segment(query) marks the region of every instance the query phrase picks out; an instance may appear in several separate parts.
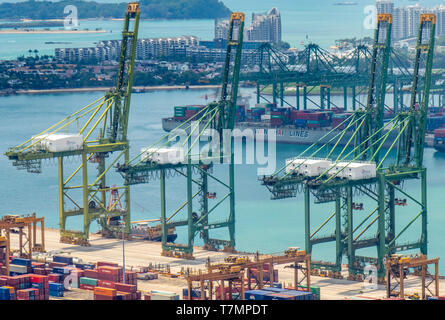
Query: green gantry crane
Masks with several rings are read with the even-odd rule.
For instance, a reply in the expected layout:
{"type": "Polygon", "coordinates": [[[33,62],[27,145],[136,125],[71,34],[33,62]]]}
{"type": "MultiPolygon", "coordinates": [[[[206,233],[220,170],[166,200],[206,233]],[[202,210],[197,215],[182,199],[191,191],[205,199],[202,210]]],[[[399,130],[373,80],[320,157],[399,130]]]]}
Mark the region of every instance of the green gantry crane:
{"type": "Polygon", "coordinates": [[[107,177],[113,167],[122,157],[124,161],[129,161],[129,143],[127,139],[128,124],[138,32],[140,12],[139,3],[132,2],[127,5],[122,34],[121,52],[119,60],[116,87],[108,92],[101,98],[86,106],[21,144],[8,150],[5,154],[18,169],[25,169],[30,172],[40,173],[42,159],[58,159],[58,169],[60,232],[62,242],[88,245],[89,232],[91,222],[97,220],[100,224],[105,235],[114,235],[122,230],[118,225],[118,220],[122,219],[125,223],[125,234],[130,232],[130,186],[108,186],[107,177]],[[83,216],[83,230],[71,230],[67,228],[68,217],[83,216]],[[81,162],[72,173],[66,174],[65,165],[65,159],[76,156],[81,157],[81,162]],[[96,166],[97,174],[91,182],[89,168],[96,166]],[[74,126],[78,127],[81,121],[86,121],[77,129],[70,134],[62,133],[74,126]]]}
{"type": "Polygon", "coordinates": [[[119,166],[117,170],[123,174],[127,185],[148,183],[155,180],[160,180],[160,198],[161,206],[160,219],[162,231],[162,255],[193,259],[193,247],[196,235],[200,235],[203,240],[205,249],[214,250],[222,247],[227,251],[233,251],[235,246],[235,183],[233,137],[230,136],[230,145],[229,150],[224,150],[225,146],[224,141],[227,132],[231,133],[234,126],[237,103],[238,88],[243,38],[244,21],[245,17],[243,13],[231,13],[225,64],[222,75],[223,79],[220,100],[206,106],[170,133],[161,138],[134,158],[119,166]],[[166,179],[176,176],[186,177],[186,201],[167,216],[168,205],[167,200],[166,179]],[[211,150],[203,157],[194,152],[199,145],[201,137],[207,137],[208,142],[216,138],[208,135],[207,129],[214,129],[218,134],[219,138],[217,150],[211,150]],[[176,141],[180,131],[187,136],[178,148],[184,151],[175,161],[162,162],[155,159],[157,154],[177,148],[176,141]],[[187,244],[168,242],[168,230],[177,227],[187,227],[187,244]],[[228,182],[222,177],[217,177],[212,171],[215,164],[228,165],[228,182]],[[221,229],[228,229],[229,240],[211,238],[210,230],[221,229]],[[209,218],[218,207],[227,212],[227,218],[211,222],[209,218]],[[224,189],[226,193],[220,199],[214,192],[210,192],[213,183],[218,188],[224,189]],[[199,210],[195,211],[194,201],[199,203],[199,210]]]}
{"type": "Polygon", "coordinates": [[[341,277],[341,265],[344,254],[348,260],[349,279],[362,280],[368,264],[376,267],[380,282],[385,275],[384,262],[385,256],[396,252],[417,249],[426,255],[427,251],[426,169],[422,165],[425,130],[431,80],[435,27],[436,19],[434,15],[421,15],[414,73],[412,80],[411,99],[408,111],[400,111],[387,123],[382,122],[388,63],[388,54],[392,20],[392,15],[378,15],[378,26],[376,32],[370,77],[367,108],[357,111],[341,124],[346,129],[340,130],[335,128],[323,138],[286,164],[286,166],[272,176],[261,178],[262,183],[271,191],[273,199],[295,197],[300,192],[304,193],[305,235],[306,252],[312,253],[313,246],[324,243],[335,242],[335,262],[313,261],[313,267],[331,271],[333,277],[341,277]],[[298,170],[315,157],[329,162],[321,173],[311,176],[298,170]],[[311,205],[312,195],[316,204],[323,204],[322,209],[324,213],[329,202],[334,204],[334,211],[313,231],[311,221],[320,220],[321,212],[315,213],[311,205]],[[406,224],[397,219],[400,225],[396,225],[396,218],[402,216],[396,212],[396,206],[404,209],[419,206],[421,210],[406,224]],[[420,218],[421,236],[413,241],[405,240],[416,236],[405,232],[420,218]],[[362,168],[366,165],[373,174],[355,178],[350,174],[354,166],[362,168]],[[372,247],[377,248],[377,257],[359,256],[356,251],[372,247]],[[346,131],[351,130],[352,134],[342,149],[336,150],[346,131]],[[408,193],[420,179],[420,196],[408,193]],[[388,166],[391,157],[390,152],[397,148],[397,154],[394,164],[388,166]],[[419,71],[423,62],[425,66],[425,73],[421,76],[419,71]],[[371,203],[371,211],[364,208],[371,203]],[[410,184],[410,189],[406,189],[405,182],[410,184]],[[328,144],[334,140],[334,147],[328,144]],[[403,200],[400,196],[409,198],[403,200]]]}

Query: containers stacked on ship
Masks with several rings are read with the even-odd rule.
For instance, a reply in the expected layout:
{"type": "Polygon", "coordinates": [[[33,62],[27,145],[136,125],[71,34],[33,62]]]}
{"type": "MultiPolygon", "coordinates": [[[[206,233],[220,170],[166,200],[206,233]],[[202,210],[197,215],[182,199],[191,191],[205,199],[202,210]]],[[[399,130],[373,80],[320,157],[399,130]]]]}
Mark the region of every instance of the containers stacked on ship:
{"type": "Polygon", "coordinates": [[[434,148],[439,151],[445,151],[445,128],[434,129],[434,148]]]}
{"type": "Polygon", "coordinates": [[[439,113],[435,113],[434,115],[431,115],[427,117],[427,126],[426,131],[431,133],[432,132],[437,129],[442,127],[445,123],[445,115],[443,115],[439,113]]]}
{"type": "Polygon", "coordinates": [[[332,120],[331,124],[332,128],[336,128],[338,125],[338,129],[340,130],[343,130],[349,123],[349,121],[345,121],[351,116],[351,113],[337,113],[332,116],[332,120]]]}
{"type": "Polygon", "coordinates": [[[189,106],[175,106],[174,109],[174,117],[173,119],[178,122],[187,120],[194,117],[198,118],[199,117],[195,115],[199,113],[201,114],[200,115],[204,114],[199,112],[205,108],[205,106],[201,105],[191,105],[189,106]]]}
{"type": "Polygon", "coordinates": [[[239,105],[236,107],[235,116],[235,122],[244,122],[246,119],[246,110],[245,105],[239,105]]]}
{"type": "Polygon", "coordinates": [[[254,107],[250,109],[249,109],[246,115],[247,115],[247,119],[246,120],[253,122],[260,122],[261,120],[261,116],[265,114],[266,112],[266,107],[267,106],[258,104],[254,107]]]}
{"type": "Polygon", "coordinates": [[[187,107],[185,106],[175,106],[174,109],[174,120],[179,121],[184,121],[185,119],[185,114],[187,107]]]}
{"type": "Polygon", "coordinates": [[[289,122],[295,125],[296,128],[306,128],[315,129],[330,126],[333,112],[327,111],[328,112],[323,111],[309,110],[302,111],[296,110],[291,110],[289,116],[289,122]]]}

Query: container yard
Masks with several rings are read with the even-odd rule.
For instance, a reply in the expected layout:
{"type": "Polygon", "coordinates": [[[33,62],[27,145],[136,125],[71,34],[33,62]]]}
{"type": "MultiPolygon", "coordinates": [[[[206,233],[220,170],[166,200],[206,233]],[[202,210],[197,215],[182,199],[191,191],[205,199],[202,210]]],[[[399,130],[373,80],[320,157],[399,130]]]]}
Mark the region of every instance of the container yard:
{"type": "MultiPolygon", "coordinates": [[[[359,72],[360,62],[356,61],[355,72],[335,66],[335,75],[312,65],[322,59],[331,59],[323,68],[339,62],[315,45],[308,45],[302,53],[306,65],[304,70],[282,72],[283,64],[279,63],[273,68],[261,65],[255,79],[257,86],[257,104],[251,108],[238,102],[245,13],[232,12],[229,20],[227,48],[219,99],[206,105],[177,105],[173,107],[174,117],[161,119],[166,135],[154,139],[130,155],[128,132],[140,13],[139,2],[127,4],[115,87],[99,98],[39,133],[24,138],[23,142],[5,151],[5,155],[16,169],[39,175],[46,164],[53,163],[57,170],[52,182],[57,187],[59,229],[45,228],[45,218],[35,214],[4,214],[0,221],[0,300],[147,300],[290,301],[347,300],[445,300],[445,280],[439,274],[440,257],[428,255],[428,236],[427,169],[423,162],[427,135],[434,135],[434,147],[439,150],[445,145],[444,108],[430,105],[430,90],[440,85],[432,71],[437,16],[421,13],[413,71],[400,74],[388,71],[392,55],[391,34],[393,18],[391,14],[378,14],[373,44],[361,49],[367,58],[366,72],[359,72]],[[294,148],[282,167],[269,174],[260,174],[251,181],[268,191],[271,201],[297,198],[292,204],[304,218],[304,231],[295,237],[299,243],[272,253],[259,251],[241,252],[237,246],[237,202],[243,200],[235,196],[237,176],[233,135],[226,144],[226,133],[236,129],[254,129],[256,141],[276,142],[267,140],[273,132],[278,142],[308,145],[302,149],[294,148]],[[151,201],[160,203],[156,218],[134,221],[132,217],[133,204],[130,195],[136,186],[143,187],[156,184],[158,191],[144,194],[151,201]],[[392,85],[394,91],[409,92],[411,101],[407,105],[394,94],[393,108],[389,111],[385,103],[387,88],[392,85]],[[284,106],[284,83],[296,82],[297,106],[284,106]],[[330,93],[333,85],[345,89],[344,108],[331,105],[330,93]],[[309,111],[307,107],[309,87],[320,88],[320,107],[309,111]],[[273,86],[273,101],[260,103],[263,86],[273,86]],[[330,245],[330,255],[323,255],[323,260],[313,258],[323,244],[330,245]],[[353,109],[348,111],[348,87],[353,83],[353,109]],[[358,107],[356,89],[361,89],[368,100],[358,107]],[[199,149],[203,142],[209,142],[208,149],[199,149]],[[92,232],[92,223],[98,224],[98,232],[92,232]],[[300,88],[304,97],[300,111],[300,88]],[[174,188],[181,188],[175,195],[169,192],[174,188]]],[[[261,56],[278,54],[269,43],[258,49],[261,56]]]]}
{"type": "MultiPolygon", "coordinates": [[[[47,229],[45,233],[47,253],[36,253],[33,260],[13,258],[10,265],[22,266],[23,275],[19,272],[10,277],[0,276],[0,296],[3,300],[128,300],[188,300],[188,281],[186,271],[198,276],[199,272],[208,273],[208,259],[214,266],[223,263],[234,254],[221,252],[210,252],[200,247],[194,248],[195,260],[182,260],[161,256],[161,243],[140,240],[126,241],[125,246],[126,259],[125,278],[127,282],[123,283],[122,252],[122,241],[118,239],[106,239],[96,235],[90,235],[91,247],[83,247],[60,243],[58,230],[47,229]],[[69,278],[69,289],[65,288],[64,281],[69,278]],[[8,289],[10,293],[9,299],[4,288],[8,289]]],[[[244,278],[244,300],[362,300],[386,300],[386,285],[380,285],[375,289],[364,289],[363,283],[344,279],[335,279],[328,277],[327,273],[310,276],[310,293],[306,289],[306,285],[300,285],[298,290],[294,290],[294,270],[287,268],[285,264],[274,266],[273,284],[259,289],[257,284],[258,270],[253,268],[251,289],[248,288],[247,277],[244,278]]],[[[411,274],[405,280],[405,300],[420,298],[422,292],[421,277],[411,274]]],[[[227,279],[224,299],[221,293],[221,284],[214,282],[212,300],[224,300],[240,299],[238,289],[229,290],[227,279]]],[[[193,283],[191,300],[202,300],[199,281],[193,283]]],[[[439,278],[439,297],[445,294],[445,279],[439,278]]],[[[11,240],[11,247],[18,247],[18,236],[14,235],[11,240]]],[[[265,282],[270,282],[267,268],[263,274],[265,282]]],[[[241,255],[255,261],[255,254],[243,254],[241,255]]],[[[204,299],[209,299],[209,289],[206,285],[204,299]]],[[[343,270],[343,274],[347,275],[347,270],[343,270]]]]}

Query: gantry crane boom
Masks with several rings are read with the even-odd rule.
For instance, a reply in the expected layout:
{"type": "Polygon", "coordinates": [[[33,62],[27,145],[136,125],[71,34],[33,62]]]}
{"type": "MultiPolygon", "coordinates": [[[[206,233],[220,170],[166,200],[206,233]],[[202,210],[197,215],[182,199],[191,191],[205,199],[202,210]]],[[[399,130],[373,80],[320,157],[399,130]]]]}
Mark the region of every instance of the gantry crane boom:
{"type": "Polygon", "coordinates": [[[233,130],[236,111],[243,39],[244,19],[244,13],[231,13],[225,63],[222,74],[222,88],[219,100],[211,103],[204,107],[194,116],[147,148],[130,161],[118,166],[117,170],[123,174],[126,185],[146,183],[156,179],[160,179],[160,218],[162,234],[162,247],[164,255],[193,258],[193,246],[198,233],[204,241],[204,248],[212,250],[223,247],[227,250],[233,250],[235,243],[235,202],[234,183],[235,177],[233,157],[233,142],[228,155],[220,139],[219,149],[209,151],[208,157],[196,159],[197,154],[193,154],[193,146],[199,146],[200,137],[207,137],[211,141],[213,137],[209,137],[206,129],[210,128],[218,132],[221,140],[225,137],[225,130],[233,130]],[[166,179],[176,175],[186,177],[186,201],[167,218],[167,198],[166,179]],[[176,140],[178,131],[187,132],[187,136],[179,147],[184,152],[182,161],[163,162],[155,160],[155,154],[162,149],[177,150],[171,147],[172,142],[176,140]],[[173,227],[187,227],[186,244],[168,242],[168,230],[173,227]],[[227,157],[229,167],[228,182],[223,182],[224,178],[217,177],[211,173],[211,168],[217,163],[227,163],[227,157]],[[227,218],[213,222],[209,220],[216,208],[221,207],[229,200],[228,211],[225,207],[227,218]],[[216,193],[208,192],[212,182],[227,192],[215,205],[211,206],[211,200],[217,198],[216,193]],[[210,230],[228,228],[229,240],[210,238],[210,230]],[[199,210],[194,211],[193,201],[199,201],[199,210]],[[180,218],[182,211],[186,211],[186,218],[180,218]]]}
{"type": "Polygon", "coordinates": [[[127,5],[122,36],[121,50],[117,73],[117,82],[116,87],[105,94],[105,96],[84,107],[35,136],[5,153],[18,169],[26,169],[30,172],[41,173],[41,160],[54,158],[58,159],[59,207],[61,241],[74,242],[81,244],[88,244],[90,223],[98,219],[104,231],[111,231],[112,227],[107,223],[111,220],[122,216],[126,223],[126,233],[130,231],[130,191],[129,186],[116,187],[124,193],[120,196],[125,198],[125,207],[121,209],[107,205],[107,195],[113,188],[107,187],[107,177],[110,169],[122,156],[127,162],[129,158],[129,143],[127,139],[128,123],[130,106],[140,13],[139,3],[132,2],[127,5]],[[64,177],[64,159],[73,156],[81,156],[81,162],[78,166],[68,177],[64,177]],[[79,231],[66,229],[67,218],[83,214],[83,229],[79,231]],[[83,119],[85,123],[74,133],[68,135],[59,133],[79,123],[83,119]],[[88,169],[89,164],[97,165],[97,175],[92,182],[88,169]],[[78,175],[81,185],[72,185],[78,175]],[[112,157],[111,162],[107,167],[106,159],[112,157]],[[68,203],[74,207],[69,208],[68,203]]]}
{"type": "Polygon", "coordinates": [[[408,122],[407,133],[404,137],[402,148],[398,154],[398,163],[406,166],[413,165],[420,167],[423,165],[423,158],[426,127],[430,91],[432,80],[432,70],[435,41],[435,36],[437,17],[432,14],[421,14],[416,47],[415,60],[410,102],[408,114],[413,120],[408,122]],[[422,61],[425,63],[425,71],[423,79],[421,78],[420,71],[422,61]],[[423,89],[420,95],[419,94],[422,87],[423,89]],[[425,57],[424,62],[421,58],[425,57]]]}
{"type": "MultiPolygon", "coordinates": [[[[315,262],[313,266],[326,268],[334,271],[334,277],[340,276],[343,255],[347,255],[350,279],[362,279],[366,264],[375,265],[380,282],[385,275],[383,262],[385,255],[401,251],[420,249],[422,254],[427,254],[427,227],[426,169],[422,165],[425,129],[429,94],[432,78],[432,65],[434,46],[434,36],[436,19],[434,15],[421,15],[414,66],[414,73],[411,77],[411,103],[408,111],[400,110],[387,123],[383,123],[383,117],[388,63],[390,55],[390,43],[392,16],[384,14],[378,16],[378,26],[376,31],[370,71],[367,106],[344,121],[345,129],[331,135],[308,148],[296,158],[288,159],[284,168],[269,177],[264,177],[262,181],[272,193],[274,199],[294,197],[304,189],[305,213],[305,237],[306,251],[312,254],[312,247],[319,243],[336,242],[336,263],[315,262]],[[335,210],[319,227],[312,231],[311,218],[314,214],[310,199],[314,196],[314,204],[335,202],[335,210]],[[314,156],[329,163],[322,173],[312,177],[299,168],[314,156]],[[407,223],[398,228],[398,210],[395,206],[421,208],[419,212],[407,223]],[[350,139],[337,157],[334,151],[347,130],[352,130],[355,137],[354,150],[347,150],[350,139]],[[353,166],[358,167],[363,165],[375,166],[372,175],[355,178],[348,172],[353,172],[353,166]],[[403,242],[400,241],[416,220],[420,222],[420,237],[403,242]],[[357,250],[376,246],[377,257],[361,256],[356,255],[357,250]],[[406,180],[420,184],[420,194],[409,194],[413,186],[406,190],[402,182],[406,180]],[[355,212],[365,210],[364,204],[371,205],[369,213],[364,216],[355,212]],[[390,152],[397,147],[397,157],[391,166],[390,152]],[[421,74],[421,64],[425,62],[425,74],[421,74]],[[383,156],[379,154],[382,149],[386,149],[383,156]],[[356,160],[367,160],[366,164],[356,160]],[[332,148],[328,142],[335,142],[332,148]],[[400,195],[409,199],[399,199],[400,195]]],[[[410,214],[405,211],[404,217],[410,214]]]]}
{"type": "MultiPolygon", "coordinates": [[[[366,160],[373,156],[377,148],[376,142],[382,136],[379,130],[383,125],[383,116],[384,112],[389,60],[391,49],[392,15],[388,14],[379,14],[377,17],[377,27],[375,31],[374,41],[371,60],[367,104],[365,110],[367,119],[364,121],[363,130],[360,135],[360,139],[356,139],[356,145],[362,146],[355,151],[357,155],[362,153],[361,160],[366,160]],[[363,151],[369,148],[369,152],[363,151]]],[[[373,160],[378,160],[378,155],[373,160]]]]}

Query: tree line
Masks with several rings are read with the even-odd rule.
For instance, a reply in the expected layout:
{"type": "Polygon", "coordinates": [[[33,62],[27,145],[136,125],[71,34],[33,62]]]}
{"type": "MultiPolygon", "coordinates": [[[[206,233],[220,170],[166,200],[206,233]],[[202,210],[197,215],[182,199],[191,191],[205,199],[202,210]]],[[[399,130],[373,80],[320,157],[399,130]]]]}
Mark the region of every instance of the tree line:
{"type": "MultiPolygon", "coordinates": [[[[69,5],[74,5],[77,9],[78,19],[103,18],[123,18],[127,3],[99,3],[92,1],[70,0],[64,0],[55,2],[49,1],[41,1],[29,0],[24,2],[12,3],[0,3],[0,19],[64,19],[67,14],[64,14],[64,8],[69,5]]],[[[210,19],[230,16],[230,11],[220,0],[143,0],[140,2],[141,10],[141,18],[150,19],[210,19]]]]}

